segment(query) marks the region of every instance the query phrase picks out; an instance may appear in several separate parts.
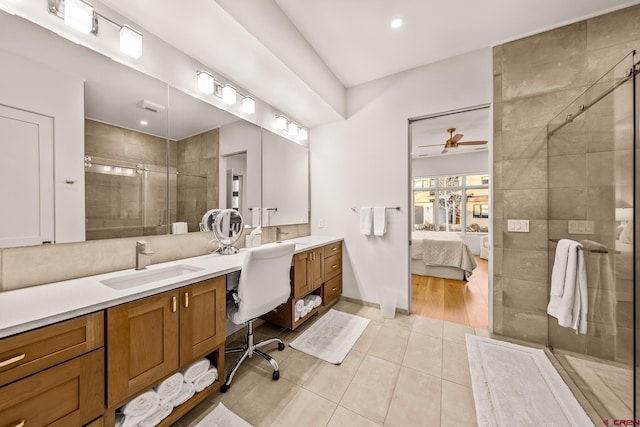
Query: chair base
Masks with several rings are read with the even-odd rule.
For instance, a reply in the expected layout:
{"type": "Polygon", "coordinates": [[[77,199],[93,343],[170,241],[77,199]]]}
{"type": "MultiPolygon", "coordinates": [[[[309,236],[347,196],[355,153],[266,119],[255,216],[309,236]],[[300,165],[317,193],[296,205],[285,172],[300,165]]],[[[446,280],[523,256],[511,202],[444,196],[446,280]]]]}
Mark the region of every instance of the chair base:
{"type": "Polygon", "coordinates": [[[253,320],[248,322],[248,328],[247,333],[245,336],[245,345],[241,347],[233,347],[225,349],[225,354],[230,353],[243,353],[241,357],[236,362],[231,370],[227,374],[225,381],[220,390],[223,394],[230,388],[232,379],[241,364],[245,359],[250,358],[255,354],[263,358],[271,364],[273,368],[273,372],[272,376],[273,380],[279,380],[279,366],[274,358],[258,349],[260,347],[276,342],[278,343],[278,350],[280,351],[284,350],[285,346],[284,342],[280,339],[276,337],[270,338],[254,343],[253,340],[253,331],[252,324],[253,320]]]}

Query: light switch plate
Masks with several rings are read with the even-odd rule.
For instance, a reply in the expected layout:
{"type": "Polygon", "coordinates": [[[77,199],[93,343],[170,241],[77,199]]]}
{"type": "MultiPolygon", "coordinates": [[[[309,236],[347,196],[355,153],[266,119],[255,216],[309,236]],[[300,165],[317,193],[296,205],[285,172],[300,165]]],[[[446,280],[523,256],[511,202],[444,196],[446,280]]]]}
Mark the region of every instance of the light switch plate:
{"type": "Polygon", "coordinates": [[[595,225],[593,221],[583,220],[579,221],[573,220],[568,220],[568,234],[594,234],[595,225]]]}
{"type": "Polygon", "coordinates": [[[507,231],[510,232],[517,232],[528,233],[529,231],[529,220],[516,220],[508,219],[507,227],[507,231]]]}

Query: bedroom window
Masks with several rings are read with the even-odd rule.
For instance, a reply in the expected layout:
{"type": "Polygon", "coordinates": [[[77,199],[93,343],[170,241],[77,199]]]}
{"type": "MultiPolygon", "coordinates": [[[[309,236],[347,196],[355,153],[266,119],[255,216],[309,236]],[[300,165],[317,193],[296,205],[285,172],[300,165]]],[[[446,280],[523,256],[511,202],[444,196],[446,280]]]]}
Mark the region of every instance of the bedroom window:
{"type": "Polygon", "coordinates": [[[422,177],[414,178],[414,188],[413,195],[414,203],[413,218],[415,230],[445,231],[467,233],[487,233],[490,219],[489,206],[489,182],[488,175],[460,175],[456,176],[422,177]]]}

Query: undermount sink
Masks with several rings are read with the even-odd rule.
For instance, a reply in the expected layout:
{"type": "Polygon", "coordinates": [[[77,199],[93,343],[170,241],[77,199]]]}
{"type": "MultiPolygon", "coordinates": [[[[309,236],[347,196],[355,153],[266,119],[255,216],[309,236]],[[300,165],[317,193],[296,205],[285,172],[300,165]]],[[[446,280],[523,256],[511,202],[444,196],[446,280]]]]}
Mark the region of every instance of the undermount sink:
{"type": "Polygon", "coordinates": [[[116,290],[122,290],[156,282],[166,279],[192,273],[203,270],[203,268],[182,264],[163,268],[136,272],[130,274],[109,279],[102,280],[101,283],[116,290]]]}

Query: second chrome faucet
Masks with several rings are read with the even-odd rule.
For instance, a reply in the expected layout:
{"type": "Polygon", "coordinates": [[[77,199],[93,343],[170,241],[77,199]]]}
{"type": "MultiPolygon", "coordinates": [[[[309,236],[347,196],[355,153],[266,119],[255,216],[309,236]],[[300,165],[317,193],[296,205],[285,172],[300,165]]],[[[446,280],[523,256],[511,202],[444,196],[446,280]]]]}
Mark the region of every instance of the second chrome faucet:
{"type": "Polygon", "coordinates": [[[276,227],[276,243],[281,243],[282,239],[282,235],[288,235],[289,233],[282,232],[282,231],[280,227],[276,227]]]}
{"type": "Polygon", "coordinates": [[[145,255],[146,256],[153,255],[151,254],[155,253],[147,248],[147,242],[143,241],[136,241],[136,263],[135,270],[141,270],[146,268],[147,262],[146,257],[141,263],[141,256],[145,255]]]}

